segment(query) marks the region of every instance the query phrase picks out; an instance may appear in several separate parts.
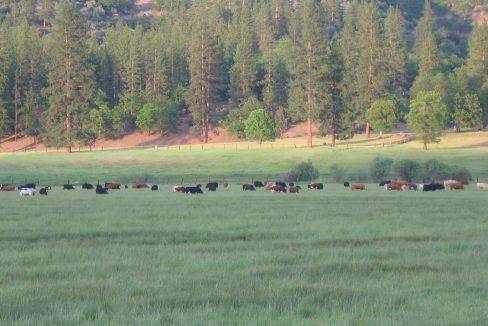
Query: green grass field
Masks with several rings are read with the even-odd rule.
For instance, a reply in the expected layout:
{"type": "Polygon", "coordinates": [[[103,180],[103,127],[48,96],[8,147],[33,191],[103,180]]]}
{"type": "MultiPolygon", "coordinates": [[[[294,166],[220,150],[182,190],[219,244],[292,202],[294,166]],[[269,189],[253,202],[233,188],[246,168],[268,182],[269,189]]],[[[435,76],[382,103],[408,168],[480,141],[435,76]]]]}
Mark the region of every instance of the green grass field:
{"type": "MultiPolygon", "coordinates": [[[[70,154],[59,153],[0,153],[0,183],[23,183],[39,179],[42,184],[62,184],[70,181],[75,183],[85,181],[96,182],[96,180],[128,183],[138,181],[172,184],[180,182],[182,178],[185,183],[202,182],[212,179],[221,180],[225,177],[232,182],[250,181],[252,179],[281,178],[298,162],[309,160],[319,169],[322,175],[322,181],[329,181],[330,167],[334,164],[341,166],[352,179],[361,179],[368,176],[370,164],[374,157],[380,155],[398,159],[416,159],[420,161],[435,158],[447,163],[467,167],[475,178],[488,178],[488,132],[471,132],[473,133],[447,134],[440,143],[432,145],[430,150],[426,151],[421,150],[421,144],[414,142],[382,148],[352,148],[340,147],[333,149],[329,147],[299,148],[273,148],[241,150],[214,148],[188,150],[162,149],[95,152],[86,152],[70,154]]],[[[365,140],[358,136],[357,143],[365,140]]],[[[246,148],[243,142],[240,148],[246,148]]]]}
{"type": "Polygon", "coordinates": [[[174,194],[168,185],[158,192],[127,190],[115,191],[106,196],[96,196],[93,191],[76,190],[72,192],[55,189],[46,197],[21,198],[17,193],[0,193],[0,324],[38,325],[106,324],[255,325],[281,324],[406,325],[484,325],[488,320],[488,217],[486,209],[488,193],[470,188],[463,192],[411,192],[389,193],[372,184],[366,192],[354,192],[333,184],[324,191],[304,191],[298,195],[242,192],[237,186],[198,196],[174,194]]]}
{"type": "Polygon", "coordinates": [[[67,325],[77,324],[148,325],[174,324],[187,325],[295,325],[300,324],[341,325],[486,325],[488,321],[488,234],[487,191],[479,191],[471,184],[466,191],[429,193],[413,192],[389,193],[372,184],[366,192],[353,192],[338,185],[327,185],[325,191],[304,191],[298,195],[242,192],[239,183],[253,179],[280,178],[296,163],[310,159],[321,172],[320,181],[330,181],[330,168],[334,163],[346,170],[351,181],[367,176],[371,160],[377,155],[422,161],[433,158],[470,169],[474,177],[488,179],[488,133],[448,134],[442,142],[423,152],[417,142],[382,148],[274,148],[243,150],[215,149],[193,150],[141,150],[54,154],[28,153],[0,154],[0,183],[38,181],[42,184],[60,185],[66,182],[142,181],[157,182],[163,188],[159,192],[128,190],[114,191],[106,196],[98,196],[92,191],[64,191],[57,187],[46,197],[21,198],[17,192],[0,194],[0,324],[67,325]],[[210,178],[219,181],[226,177],[232,187],[198,197],[171,193],[173,183],[203,183],[210,178]]]}

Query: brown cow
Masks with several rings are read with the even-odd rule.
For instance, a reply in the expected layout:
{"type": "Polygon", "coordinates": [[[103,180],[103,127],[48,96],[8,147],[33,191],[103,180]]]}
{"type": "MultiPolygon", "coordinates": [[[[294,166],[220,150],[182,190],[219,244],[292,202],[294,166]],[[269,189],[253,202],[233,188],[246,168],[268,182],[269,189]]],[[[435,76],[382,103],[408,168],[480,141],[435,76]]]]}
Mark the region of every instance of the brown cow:
{"type": "Polygon", "coordinates": [[[299,191],[300,187],[298,186],[290,186],[289,191],[291,193],[299,193],[299,191]]]}
{"type": "Polygon", "coordinates": [[[0,191],[7,191],[5,192],[11,191],[15,191],[15,185],[11,184],[2,184],[0,187],[0,191]]]}
{"type": "Polygon", "coordinates": [[[366,190],[366,186],[363,184],[358,183],[354,183],[352,184],[351,185],[351,190],[366,190]]]}
{"type": "Polygon", "coordinates": [[[105,183],[105,188],[113,190],[120,190],[120,188],[121,184],[117,183],[105,183]]]}
{"type": "Polygon", "coordinates": [[[150,188],[148,184],[138,182],[134,182],[132,185],[132,188],[135,189],[145,189],[150,188]]]}
{"type": "Polygon", "coordinates": [[[453,183],[449,184],[450,191],[451,190],[464,190],[465,188],[465,187],[462,183],[458,182],[459,183],[453,183]]]}
{"type": "Polygon", "coordinates": [[[403,186],[401,184],[394,182],[396,183],[385,184],[385,186],[384,186],[387,191],[399,191],[403,190],[403,186]]]}
{"type": "Polygon", "coordinates": [[[173,192],[178,193],[186,193],[186,187],[182,186],[177,186],[179,185],[173,187],[173,192]]]}

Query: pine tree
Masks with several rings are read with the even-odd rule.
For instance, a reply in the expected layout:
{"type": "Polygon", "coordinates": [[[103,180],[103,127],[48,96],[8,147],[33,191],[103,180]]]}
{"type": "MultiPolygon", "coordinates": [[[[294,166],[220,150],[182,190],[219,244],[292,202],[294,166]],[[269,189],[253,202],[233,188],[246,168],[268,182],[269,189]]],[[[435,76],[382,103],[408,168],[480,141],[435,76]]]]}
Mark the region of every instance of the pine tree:
{"type": "Polygon", "coordinates": [[[0,24],[0,135],[8,134],[12,129],[12,125],[9,113],[9,108],[13,102],[11,88],[12,90],[13,78],[14,56],[13,52],[12,35],[11,31],[9,27],[8,21],[5,21],[0,24]]]}
{"type": "Polygon", "coordinates": [[[357,86],[357,81],[358,65],[359,49],[357,39],[358,16],[359,4],[357,0],[353,0],[345,10],[344,19],[344,26],[340,34],[339,43],[339,54],[342,60],[343,70],[343,81],[341,87],[341,91],[344,102],[344,109],[350,112],[354,112],[360,110],[356,108],[357,86]]]}
{"type": "Polygon", "coordinates": [[[49,98],[48,127],[51,133],[51,137],[54,142],[66,146],[67,152],[71,152],[71,148],[76,137],[76,131],[80,130],[84,113],[93,93],[93,72],[88,59],[85,25],[83,20],[74,1],[63,1],[59,5],[50,40],[51,44],[50,52],[52,57],[49,75],[49,85],[48,90],[49,98]]]}
{"type": "Polygon", "coordinates": [[[407,47],[406,42],[405,21],[400,11],[398,8],[390,7],[384,23],[385,29],[386,64],[388,82],[388,89],[390,94],[397,94],[398,99],[403,96],[406,76],[406,49],[407,47]]]}
{"type": "Polygon", "coordinates": [[[192,11],[193,23],[190,44],[190,56],[189,61],[190,75],[189,98],[191,111],[196,124],[201,128],[204,142],[208,142],[208,136],[210,125],[210,115],[215,108],[215,104],[219,99],[219,94],[221,89],[222,73],[219,68],[222,62],[222,55],[221,50],[215,38],[211,22],[213,18],[210,14],[212,8],[207,8],[205,2],[199,2],[193,6],[192,11]]]}
{"type": "Polygon", "coordinates": [[[474,30],[469,43],[469,49],[468,66],[469,70],[472,75],[479,75],[483,76],[488,79],[488,22],[478,25],[474,30]]]}
{"type": "Polygon", "coordinates": [[[306,103],[305,114],[307,121],[307,145],[312,148],[313,123],[318,117],[319,113],[323,108],[328,96],[326,78],[327,70],[328,46],[327,33],[324,23],[324,11],[321,2],[316,0],[301,3],[301,17],[302,25],[300,43],[297,49],[297,60],[298,64],[294,73],[293,89],[294,102],[297,103],[301,102],[306,103]]]}
{"type": "Polygon", "coordinates": [[[168,95],[165,64],[164,51],[164,43],[160,32],[156,30],[146,32],[144,37],[143,46],[144,51],[143,52],[144,60],[145,82],[146,94],[154,101],[164,96],[168,95]]]}
{"type": "Polygon", "coordinates": [[[252,21],[249,10],[244,1],[241,16],[239,39],[236,48],[234,59],[234,63],[230,71],[230,79],[231,97],[233,101],[238,103],[244,101],[252,96],[256,94],[257,62],[255,52],[255,39],[252,21]]]}
{"type": "Polygon", "coordinates": [[[439,57],[437,44],[433,29],[434,19],[432,10],[430,0],[425,0],[423,15],[418,24],[416,29],[415,42],[415,48],[419,58],[419,74],[422,75],[426,74],[434,70],[438,65],[439,61],[439,57]]]}
{"type": "MultiPolygon", "coordinates": [[[[364,120],[366,111],[376,99],[381,98],[386,93],[386,82],[387,76],[384,62],[385,58],[383,31],[378,5],[374,2],[362,4],[359,13],[359,23],[356,40],[359,48],[357,76],[357,83],[356,87],[357,95],[356,99],[359,119],[364,120]]],[[[370,130],[368,122],[366,120],[366,135],[369,137],[370,130]]]]}

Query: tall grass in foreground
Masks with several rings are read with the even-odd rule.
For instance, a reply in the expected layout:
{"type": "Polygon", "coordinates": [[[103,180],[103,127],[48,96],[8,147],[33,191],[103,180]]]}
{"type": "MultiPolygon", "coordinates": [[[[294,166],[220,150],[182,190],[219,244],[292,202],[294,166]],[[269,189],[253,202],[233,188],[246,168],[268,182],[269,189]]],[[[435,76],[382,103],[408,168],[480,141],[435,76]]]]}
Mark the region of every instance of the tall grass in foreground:
{"type": "Polygon", "coordinates": [[[243,193],[238,187],[198,196],[174,195],[167,186],[160,192],[125,190],[98,197],[93,192],[53,190],[48,197],[21,198],[16,194],[0,193],[0,324],[248,324],[329,324],[482,325],[488,320],[488,217],[485,206],[488,192],[476,191],[423,193],[419,192],[387,193],[372,184],[367,192],[352,192],[339,186],[330,186],[323,192],[308,191],[298,194],[243,193]]]}

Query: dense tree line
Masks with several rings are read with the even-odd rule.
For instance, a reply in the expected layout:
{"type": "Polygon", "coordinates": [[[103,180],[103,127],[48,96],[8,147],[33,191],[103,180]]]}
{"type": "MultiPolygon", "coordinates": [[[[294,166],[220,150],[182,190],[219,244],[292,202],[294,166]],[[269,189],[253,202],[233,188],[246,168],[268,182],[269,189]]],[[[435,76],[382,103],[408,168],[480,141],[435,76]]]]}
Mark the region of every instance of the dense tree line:
{"type": "MultiPolygon", "coordinates": [[[[419,132],[451,126],[457,128],[480,128],[487,123],[488,100],[488,24],[476,25],[467,44],[454,39],[456,46],[445,45],[454,40],[437,27],[435,12],[442,2],[421,1],[421,17],[411,18],[420,1],[317,0],[303,1],[271,0],[182,1],[160,0],[156,4],[162,14],[148,19],[115,20],[111,27],[92,29],[93,9],[88,16],[86,2],[42,0],[18,0],[0,14],[0,135],[30,135],[52,146],[90,145],[99,137],[112,137],[135,128],[150,132],[173,132],[184,112],[191,112],[193,130],[206,142],[212,126],[223,120],[226,128],[240,136],[261,140],[281,135],[290,123],[306,121],[308,126],[308,144],[312,145],[312,126],[318,125],[323,135],[346,138],[359,131],[369,132],[371,126],[378,131],[388,131],[396,120],[405,120],[419,132]],[[427,126],[419,121],[429,114],[432,104],[439,118],[427,126]],[[266,126],[267,131],[259,131],[259,126],[266,126]]],[[[111,11],[122,15],[132,7],[130,1],[102,1],[97,11],[102,16],[111,11]]],[[[422,136],[426,143],[436,139],[436,134],[422,136]]]]}

